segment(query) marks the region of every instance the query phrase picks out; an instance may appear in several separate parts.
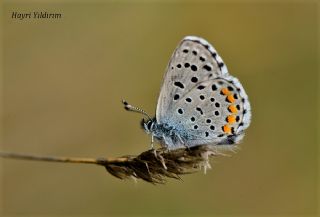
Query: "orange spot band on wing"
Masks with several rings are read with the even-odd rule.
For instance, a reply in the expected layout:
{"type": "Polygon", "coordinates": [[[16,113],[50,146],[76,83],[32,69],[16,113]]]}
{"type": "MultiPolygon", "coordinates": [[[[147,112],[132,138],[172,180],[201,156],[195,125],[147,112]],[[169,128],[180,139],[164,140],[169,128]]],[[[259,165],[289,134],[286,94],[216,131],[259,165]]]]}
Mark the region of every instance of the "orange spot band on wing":
{"type": "Polygon", "coordinates": [[[222,94],[227,95],[231,94],[230,93],[228,89],[226,88],[222,88],[221,90],[222,94]]]}
{"type": "Polygon", "coordinates": [[[235,102],[235,100],[233,96],[234,95],[228,95],[227,98],[228,102],[233,103],[235,102]]]}
{"type": "Polygon", "coordinates": [[[230,134],[231,133],[231,129],[229,125],[224,125],[223,127],[223,131],[226,133],[230,134]]]}
{"type": "Polygon", "coordinates": [[[235,105],[230,105],[228,108],[228,110],[232,113],[236,114],[238,110],[237,109],[235,105]]]}
{"type": "Polygon", "coordinates": [[[227,122],[230,124],[232,124],[236,122],[236,117],[233,115],[229,115],[227,118],[227,122]]]}

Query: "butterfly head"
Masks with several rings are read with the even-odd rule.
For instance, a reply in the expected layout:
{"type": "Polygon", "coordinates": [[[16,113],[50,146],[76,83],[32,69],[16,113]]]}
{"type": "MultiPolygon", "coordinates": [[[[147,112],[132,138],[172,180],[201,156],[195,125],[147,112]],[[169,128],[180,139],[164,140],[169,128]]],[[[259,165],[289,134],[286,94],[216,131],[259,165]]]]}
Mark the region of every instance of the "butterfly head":
{"type": "Polygon", "coordinates": [[[140,123],[141,126],[144,131],[148,134],[152,133],[153,130],[155,125],[155,120],[156,122],[155,118],[151,119],[145,119],[143,118],[140,123]]]}
{"type": "Polygon", "coordinates": [[[124,108],[128,111],[136,112],[141,114],[145,116],[146,117],[142,119],[140,123],[141,126],[145,131],[148,134],[152,133],[153,129],[154,131],[154,125],[155,127],[156,120],[155,118],[151,118],[145,111],[140,108],[133,106],[128,103],[124,100],[121,102],[124,104],[124,108]]]}

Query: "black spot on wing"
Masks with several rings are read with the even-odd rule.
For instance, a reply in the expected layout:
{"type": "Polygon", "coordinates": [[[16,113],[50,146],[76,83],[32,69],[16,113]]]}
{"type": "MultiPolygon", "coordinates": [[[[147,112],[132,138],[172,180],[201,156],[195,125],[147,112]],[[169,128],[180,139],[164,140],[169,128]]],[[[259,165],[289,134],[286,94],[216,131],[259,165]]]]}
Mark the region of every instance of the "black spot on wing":
{"type": "Polygon", "coordinates": [[[196,107],[196,109],[202,116],[203,114],[203,112],[201,108],[200,107],[196,107]]]}
{"type": "Polygon", "coordinates": [[[192,77],[191,80],[191,82],[195,83],[198,82],[198,78],[196,77],[192,77]]]}
{"type": "Polygon", "coordinates": [[[175,94],[174,96],[174,100],[178,100],[180,98],[179,94],[175,94]]]}
{"type": "Polygon", "coordinates": [[[184,89],[184,85],[180,82],[174,82],[174,84],[175,86],[180,88],[183,89],[184,89]]]}
{"type": "Polygon", "coordinates": [[[201,90],[205,88],[205,86],[204,85],[200,85],[196,88],[200,90],[201,90]]]}
{"type": "Polygon", "coordinates": [[[192,72],[193,71],[197,71],[197,66],[193,65],[191,67],[192,72]]]}
{"type": "Polygon", "coordinates": [[[204,65],[203,68],[208,71],[211,71],[212,70],[211,66],[207,65],[204,65]]]}

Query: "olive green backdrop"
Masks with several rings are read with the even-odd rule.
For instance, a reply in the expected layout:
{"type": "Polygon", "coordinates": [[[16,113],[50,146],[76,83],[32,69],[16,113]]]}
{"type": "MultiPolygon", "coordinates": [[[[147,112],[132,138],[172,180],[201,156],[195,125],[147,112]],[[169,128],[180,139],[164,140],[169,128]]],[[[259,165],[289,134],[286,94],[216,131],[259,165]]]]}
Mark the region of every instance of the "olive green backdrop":
{"type": "Polygon", "coordinates": [[[153,114],[165,68],[173,51],[181,39],[187,35],[195,35],[203,37],[213,44],[226,63],[231,74],[239,78],[248,93],[252,106],[252,123],[238,153],[230,157],[220,157],[211,161],[213,168],[205,175],[201,173],[183,176],[183,181],[171,180],[164,186],[154,186],[145,182],[121,181],[111,176],[98,166],[61,164],[7,160],[0,159],[1,167],[1,216],[217,216],[268,216],[315,215],[317,211],[317,168],[318,150],[317,146],[318,88],[318,5],[316,1],[277,2],[231,1],[155,1],[151,2],[141,1],[60,1],[48,3],[2,3],[1,14],[2,50],[1,104],[2,150],[50,155],[92,157],[137,154],[149,148],[150,138],[138,127],[141,116],[124,111],[120,102],[123,98],[153,114]],[[40,19],[16,20],[11,18],[12,11],[24,12],[39,11],[62,13],[62,19],[40,19]]]}

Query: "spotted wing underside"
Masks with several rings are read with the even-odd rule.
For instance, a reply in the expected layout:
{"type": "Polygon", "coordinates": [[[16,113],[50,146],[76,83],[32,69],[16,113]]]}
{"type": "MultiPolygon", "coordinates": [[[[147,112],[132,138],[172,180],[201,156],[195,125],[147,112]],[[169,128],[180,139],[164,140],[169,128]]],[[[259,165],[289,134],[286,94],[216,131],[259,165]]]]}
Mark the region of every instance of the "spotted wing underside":
{"type": "Polygon", "coordinates": [[[166,71],[158,100],[156,115],[157,120],[160,124],[164,122],[174,114],[172,112],[175,102],[171,99],[176,98],[180,98],[185,92],[193,89],[197,83],[205,81],[226,75],[228,75],[228,71],[220,56],[219,56],[214,48],[205,40],[201,38],[192,36],[188,36],[183,39],[175,50],[171,58],[166,71]]]}
{"type": "Polygon", "coordinates": [[[246,116],[249,112],[248,107],[244,102],[246,102],[246,95],[237,79],[229,75],[222,78],[217,78],[202,82],[188,92],[174,104],[172,117],[169,121],[178,129],[182,129],[181,131],[183,138],[186,138],[184,142],[189,147],[197,145],[208,144],[232,144],[237,142],[241,139],[246,116]]]}
{"type": "Polygon", "coordinates": [[[245,92],[239,81],[235,78],[229,75],[228,71],[221,58],[216,51],[208,42],[201,38],[189,36],[183,39],[174,52],[168,65],[158,101],[156,116],[158,123],[168,123],[178,129],[184,140],[185,145],[190,146],[205,144],[233,143],[240,139],[244,129],[248,127],[250,120],[250,106],[245,92]]]}

